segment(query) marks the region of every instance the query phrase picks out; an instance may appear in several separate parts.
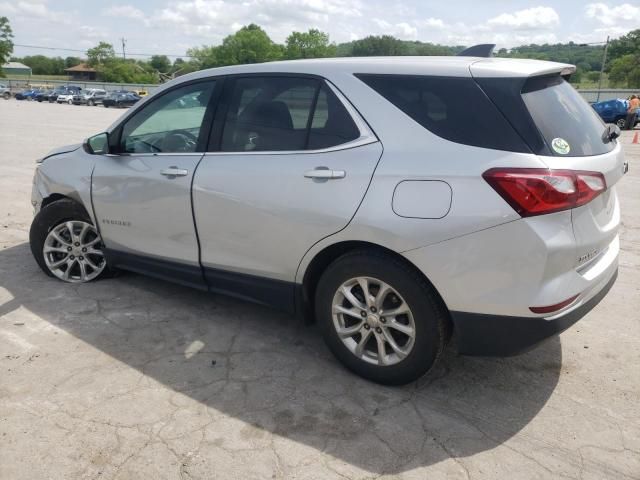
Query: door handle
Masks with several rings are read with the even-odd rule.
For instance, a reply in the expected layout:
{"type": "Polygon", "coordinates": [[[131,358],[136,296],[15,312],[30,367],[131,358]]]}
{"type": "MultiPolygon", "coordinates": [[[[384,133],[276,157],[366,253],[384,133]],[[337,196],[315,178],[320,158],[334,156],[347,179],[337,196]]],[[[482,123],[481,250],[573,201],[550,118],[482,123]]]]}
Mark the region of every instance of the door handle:
{"type": "Polygon", "coordinates": [[[332,170],[327,167],[316,167],[315,169],[305,172],[304,175],[305,178],[319,179],[324,180],[345,178],[346,174],[345,170],[332,170]]]}
{"type": "Polygon", "coordinates": [[[184,176],[188,175],[189,171],[185,169],[181,169],[175,166],[172,166],[167,168],[160,171],[161,175],[163,175],[169,177],[175,177],[184,176]]]}

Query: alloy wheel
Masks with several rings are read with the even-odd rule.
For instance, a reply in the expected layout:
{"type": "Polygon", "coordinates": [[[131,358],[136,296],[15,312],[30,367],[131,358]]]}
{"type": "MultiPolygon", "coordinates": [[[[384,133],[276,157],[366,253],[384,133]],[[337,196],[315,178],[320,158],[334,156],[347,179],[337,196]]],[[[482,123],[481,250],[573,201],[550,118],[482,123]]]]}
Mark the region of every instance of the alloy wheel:
{"type": "Polygon", "coordinates": [[[370,277],[357,277],[344,282],[335,293],[332,304],[332,315],[334,328],[344,345],[357,357],[365,362],[381,366],[386,366],[399,363],[410,354],[415,342],[416,329],[413,315],[409,306],[399,293],[390,285],[380,280],[370,277]]]}
{"type": "Polygon", "coordinates": [[[75,283],[87,282],[99,276],[106,267],[106,261],[102,250],[103,246],[101,239],[95,228],[91,224],[81,221],[67,221],[56,226],[50,231],[45,240],[43,250],[45,264],[52,274],[64,281],[75,283]]]}

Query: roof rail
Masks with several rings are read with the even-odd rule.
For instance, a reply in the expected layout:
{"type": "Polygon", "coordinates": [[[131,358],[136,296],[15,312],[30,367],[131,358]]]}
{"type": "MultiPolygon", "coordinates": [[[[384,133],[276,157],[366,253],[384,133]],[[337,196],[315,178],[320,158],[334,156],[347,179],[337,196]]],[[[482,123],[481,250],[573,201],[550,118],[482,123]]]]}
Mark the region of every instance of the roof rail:
{"type": "Polygon", "coordinates": [[[457,56],[478,57],[491,57],[496,44],[479,44],[470,47],[464,50],[457,54],[457,56]]]}

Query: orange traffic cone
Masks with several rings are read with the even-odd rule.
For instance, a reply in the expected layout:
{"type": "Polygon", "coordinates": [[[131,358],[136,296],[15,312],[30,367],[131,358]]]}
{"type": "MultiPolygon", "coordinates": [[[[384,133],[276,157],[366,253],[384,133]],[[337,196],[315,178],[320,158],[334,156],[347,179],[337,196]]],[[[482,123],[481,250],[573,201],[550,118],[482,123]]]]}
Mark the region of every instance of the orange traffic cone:
{"type": "Polygon", "coordinates": [[[640,143],[639,140],[639,134],[640,133],[636,132],[631,143],[633,144],[637,144],[640,143]]]}

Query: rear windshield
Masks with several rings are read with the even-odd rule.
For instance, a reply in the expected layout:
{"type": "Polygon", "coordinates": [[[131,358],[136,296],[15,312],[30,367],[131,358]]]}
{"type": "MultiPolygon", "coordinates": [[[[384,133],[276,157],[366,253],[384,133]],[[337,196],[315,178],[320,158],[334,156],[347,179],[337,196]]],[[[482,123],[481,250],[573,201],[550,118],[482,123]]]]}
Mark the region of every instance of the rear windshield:
{"type": "Polygon", "coordinates": [[[493,149],[517,152],[531,152],[529,148],[476,82],[472,78],[460,77],[356,74],[357,77],[422,126],[436,135],[457,143],[493,149]]]}
{"type": "Polygon", "coordinates": [[[532,78],[526,82],[522,91],[522,98],[536,126],[553,154],[559,156],[589,156],[603,154],[612,150],[615,146],[614,142],[604,143],[602,138],[605,126],[601,119],[572,86],[558,75],[532,78]]]}

